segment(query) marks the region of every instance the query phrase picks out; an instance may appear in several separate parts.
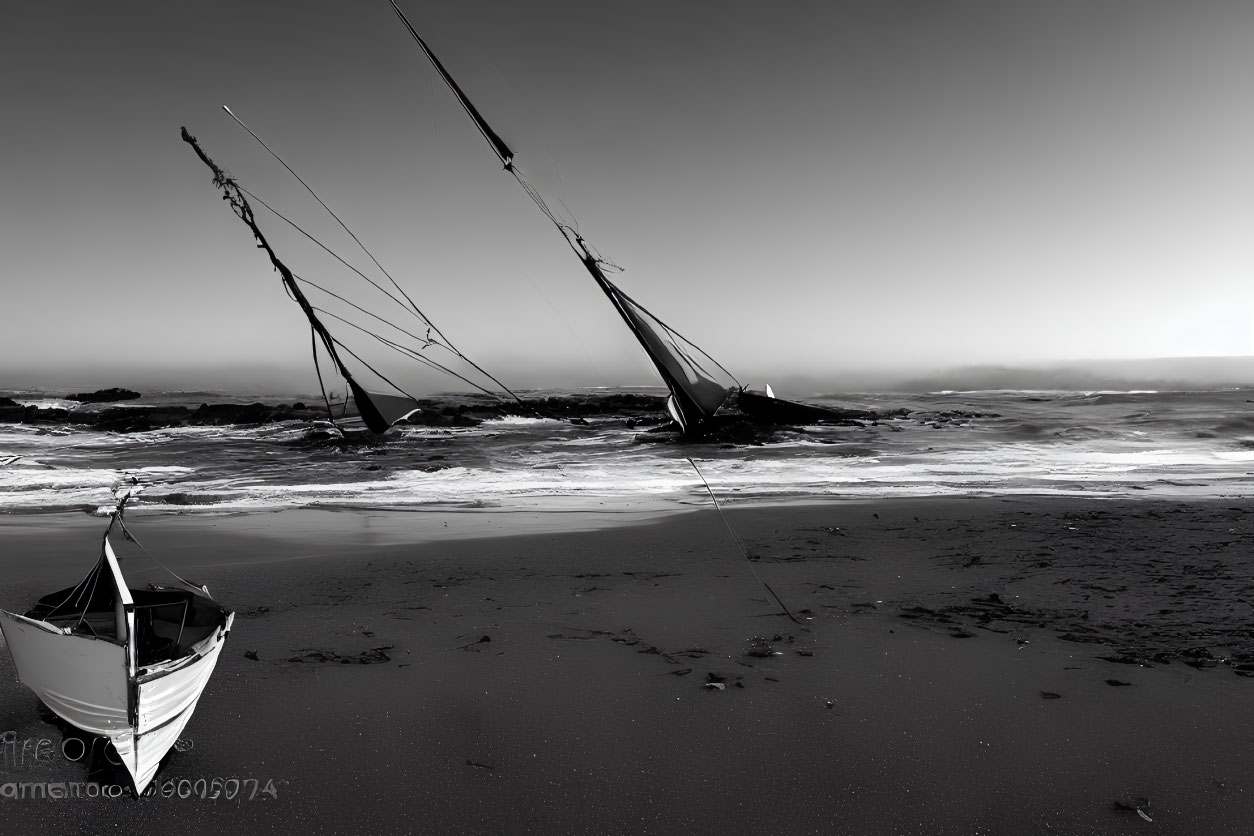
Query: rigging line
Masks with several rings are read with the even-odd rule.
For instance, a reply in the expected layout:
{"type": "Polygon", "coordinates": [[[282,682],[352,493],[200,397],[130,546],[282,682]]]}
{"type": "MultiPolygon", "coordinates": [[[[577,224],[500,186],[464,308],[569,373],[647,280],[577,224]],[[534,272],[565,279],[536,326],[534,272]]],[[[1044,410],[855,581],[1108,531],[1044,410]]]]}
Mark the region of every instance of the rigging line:
{"type": "MultiPolygon", "coordinates": [[[[132,491],[128,490],[126,494],[119,500],[114,512],[111,514],[109,526],[107,528],[104,537],[107,538],[115,523],[120,523],[127,502],[132,497],[132,491]]],[[[111,491],[116,499],[116,491],[120,485],[114,487],[111,491]]]]}
{"type": "Polygon", "coordinates": [[[45,621],[56,613],[73,600],[77,601],[81,601],[83,592],[86,588],[89,580],[93,580],[98,572],[100,565],[99,561],[91,572],[76,586],[69,590],[65,598],[59,603],[52,608],[44,618],[45,621]]]}
{"type": "MultiPolygon", "coordinates": [[[[590,251],[577,230],[560,222],[539,194],[537,189],[531,185],[513,163],[513,153],[490,128],[411,24],[395,0],[389,0],[396,14],[466,111],[477,128],[504,164],[505,169],[510,172],[539,209],[556,227],[573,251],[588,265],[594,266],[602,262],[601,258],[590,251]]],[[[715,360],[689,340],[678,335],[712,361],[739,386],[739,381],[715,360]]],[[[645,308],[630,300],[635,305],[655,319],[645,308]]]]}
{"type": "MultiPolygon", "coordinates": [[[[333,338],[333,342],[341,348],[384,382],[393,387],[396,391],[401,393],[412,400],[417,401],[418,399],[381,373],[355,353],[347,346],[341,342],[333,338]]],[[[346,410],[348,397],[346,393],[344,409],[346,410]]]]}
{"type": "Polygon", "coordinates": [[[314,310],[368,335],[408,357],[419,361],[434,369],[438,370],[456,377],[457,373],[436,361],[405,345],[385,337],[336,313],[313,305],[314,310]]]}
{"type": "Polygon", "coordinates": [[[741,541],[727,519],[714,493],[703,475],[692,458],[685,457],[699,477],[711,498],[715,507],[732,538],[748,565],[753,576],[762,587],[766,589],[771,596],[782,609],[785,615],[793,622],[804,626],[804,623],[795,617],[770,586],[760,578],[741,541]]]}
{"type": "MultiPolygon", "coordinates": [[[[646,345],[646,353],[674,398],[681,404],[681,412],[686,412],[685,403],[702,415],[698,422],[708,419],[729,398],[730,388],[714,409],[707,409],[688,393],[688,388],[676,375],[652,350],[648,349],[641,323],[645,320],[636,309],[629,309],[626,296],[615,286],[606,279],[600,270],[596,269],[594,276],[601,285],[611,302],[631,331],[641,343],[646,345]]],[[[688,359],[686,354],[676,345],[671,345],[679,358],[688,359]]],[[[691,375],[691,369],[685,369],[684,376],[691,375]]],[[[680,420],[681,427],[687,432],[685,422],[680,420]]],[[[660,339],[650,327],[649,333],[660,339]]]]}
{"type": "Polygon", "coordinates": [[[272,149],[224,104],[223,110],[259,143],[296,178],[323,208],[328,212],[397,289],[418,315],[428,322],[445,341],[451,343],[418,307],[403,289],[359,239],[347,226],[296,172],[272,149]]]}
{"type": "Polygon", "coordinates": [[[340,256],[308,232],[253,193],[241,186],[240,190],[266,208],[273,214],[317,245],[350,270],[365,280],[394,302],[401,306],[406,312],[416,316],[424,323],[434,328],[434,325],[419,312],[411,308],[376,282],[340,256]]]}
{"type": "MultiPolygon", "coordinates": [[[[592,245],[585,240],[574,226],[561,222],[547,205],[536,189],[521,175],[517,168],[512,168],[511,172],[522,187],[542,213],[553,223],[573,252],[585,262],[595,265],[600,273],[600,266],[605,265],[619,271],[623,269],[602,258],[592,245]]],[[[614,290],[635,307],[638,308],[659,324],[667,333],[689,345],[711,362],[736,383],[738,387],[743,388],[736,377],[716,360],[693,342],[677,332],[610,282],[614,290]]],[[[700,365],[689,357],[685,350],[682,355],[695,367],[710,376],[700,365]]]]}
{"type": "Polygon", "coordinates": [[[622,268],[607,261],[582,236],[578,229],[578,222],[568,208],[571,218],[570,224],[560,220],[548,205],[535,187],[526,179],[518,168],[514,167],[510,169],[516,180],[535,204],[557,229],[571,248],[581,259],[588,258],[599,264],[603,264],[620,272],[622,268]]]}
{"type": "MultiPolygon", "coordinates": [[[[394,0],[389,0],[394,11],[402,23],[467,113],[471,120],[497,156],[538,208],[556,227],[576,255],[580,255],[579,249],[565,231],[571,228],[560,221],[543,199],[536,188],[529,183],[513,161],[514,154],[490,127],[411,24],[407,17],[394,0]]],[[[580,240],[577,230],[572,229],[572,234],[580,240]]],[[[585,248],[583,255],[592,258],[585,248]]]]}
{"type": "Polygon", "coordinates": [[[458,378],[480,391],[490,395],[498,400],[502,400],[499,395],[479,387],[456,372],[410,348],[369,330],[332,312],[319,308],[314,309],[349,326],[366,334],[388,347],[410,359],[415,360],[433,369],[458,378]]]}
{"type": "Polygon", "coordinates": [[[205,594],[205,589],[196,586],[179,575],[167,566],[154,555],[133,535],[125,524],[123,520],[118,520],[119,526],[128,540],[132,541],[159,566],[190,590],[200,594],[205,594]]]}
{"type": "MultiPolygon", "coordinates": [[[[580,234],[577,229],[567,227],[577,239],[581,249],[599,265],[610,269],[619,273],[625,272],[624,268],[608,260],[600,253],[599,249],[580,234]]],[[[564,234],[567,230],[563,229],[564,234]]]]}
{"type": "Polygon", "coordinates": [[[323,399],[328,411],[328,417],[334,427],[341,429],[335,423],[335,419],[334,412],[329,399],[320,369],[320,366],[317,353],[317,343],[318,333],[311,325],[311,348],[315,369],[323,399]]]}
{"type": "Polygon", "coordinates": [[[724,373],[739,385],[738,381],[733,374],[724,367],[714,358],[706,352],[697,344],[674,329],[649,310],[615,286],[616,290],[631,304],[646,314],[660,325],[667,333],[690,346],[715,365],[724,373]]]}
{"type": "MultiPolygon", "coordinates": [[[[494,376],[481,367],[473,361],[454,348],[453,351],[459,357],[494,383],[521,405],[526,406],[522,398],[502,383],[494,376]]],[[[493,397],[497,397],[496,393],[490,393],[493,397]]]]}
{"type": "Polygon", "coordinates": [[[567,224],[557,216],[538,191],[522,174],[516,167],[512,172],[520,185],[544,215],[556,226],[563,237],[568,239],[567,230],[576,238],[582,240],[577,228],[578,224],[571,212],[571,223],[567,224]]]}
{"type": "MultiPolygon", "coordinates": [[[[676,352],[693,368],[712,381],[715,376],[705,368],[698,358],[703,357],[717,363],[697,347],[676,333],[662,322],[658,321],[666,335],[671,338],[671,343],[676,352]],[[694,352],[688,349],[696,349],[694,357],[694,352]]],[[[737,386],[740,386],[739,381],[732,377],[737,386]]]]}
{"type": "Polygon", "coordinates": [[[562,224],[537,189],[523,176],[521,172],[515,169],[514,174],[516,180],[545,216],[552,222],[560,227],[562,224]]]}
{"type": "Polygon", "coordinates": [[[557,178],[560,195],[558,202],[563,208],[570,219],[572,225],[578,234],[578,223],[572,211],[567,205],[565,201],[566,193],[560,171],[560,166],[553,153],[549,151],[549,155],[552,161],[557,178]]]}
{"type": "MultiPolygon", "coordinates": [[[[331,210],[295,172],[271,149],[253,132],[227,108],[223,107],[232,117],[237,122],[247,131],[286,168],[301,182],[310,193],[326,210],[332,217],[336,219],[345,230],[358,244],[362,249],[388,278],[402,295],[410,304],[413,308],[414,312],[439,336],[443,343],[449,350],[501,388],[501,389],[512,397],[521,405],[523,402],[521,398],[492,375],[456,348],[453,344],[440,330],[416,305],[404,291],[395,280],[379,263],[364,245],[356,237],[347,227],[339,217],[331,210]]],[[[311,236],[310,236],[289,220],[285,219],[290,224],[309,237],[329,252],[331,251],[311,236]]],[[[263,202],[263,205],[278,216],[283,217],[281,214],[263,202]]],[[[495,393],[491,393],[481,387],[474,387],[494,397],[498,397],[495,393]]],[[[399,391],[404,392],[404,390],[394,384],[390,381],[387,382],[399,391]]],[[[475,386],[475,384],[469,382],[454,373],[450,373],[466,382],[470,385],[475,386]]],[[[378,288],[383,292],[390,297],[399,302],[382,288],[378,288]]],[[[375,374],[386,381],[387,378],[375,371],[375,374]]],[[[353,269],[365,278],[364,274],[361,274],[341,259],[340,260],[352,269],[353,269]]],[[[371,281],[371,285],[375,283],[367,278],[367,281],[371,281]]],[[[414,397],[406,393],[410,398],[414,397]]],[[[330,353],[334,354],[334,350],[330,353]]]]}
{"type": "MultiPolygon", "coordinates": [[[[275,270],[279,272],[288,291],[306,314],[311,326],[322,340],[328,353],[348,385],[354,385],[349,372],[338,356],[336,346],[342,347],[379,378],[398,391],[416,400],[403,389],[348,349],[344,344],[334,339],[317,318],[311,305],[297,286],[295,277],[287,266],[280,261],[257,225],[250,206],[240,190],[240,186],[214,163],[199,146],[196,140],[184,127],[181,132],[182,139],[191,145],[197,154],[214,173],[214,184],[223,190],[225,197],[238,217],[248,225],[260,247],[266,251],[275,270]]],[[[454,349],[456,354],[511,395],[521,405],[526,406],[521,398],[472,361],[454,349]]],[[[471,386],[492,396],[493,394],[455,374],[471,386]]]]}
{"type": "Polygon", "coordinates": [[[97,581],[103,565],[103,554],[102,560],[97,563],[89,577],[91,582],[89,592],[86,580],[81,584],[74,602],[76,608],[81,606],[84,613],[90,606],[91,600],[94,596],[97,581]],[[87,593],[85,601],[84,599],[84,593],[87,593]]]}
{"type": "MultiPolygon", "coordinates": [[[[362,332],[403,354],[460,380],[475,389],[498,400],[502,400],[499,394],[491,391],[431,359],[409,348],[389,340],[325,309],[315,308],[320,312],[362,332]]],[[[371,371],[398,391],[412,399],[417,399],[373,368],[337,339],[336,343],[371,371]]]]}
{"type": "MultiPolygon", "coordinates": [[[[416,339],[438,345],[445,348],[482,374],[520,404],[524,404],[522,399],[499,380],[476,363],[454,346],[440,331],[437,326],[414,306],[413,313],[439,337],[440,341],[425,339],[411,335],[416,339]]],[[[405,307],[403,303],[370,278],[366,276],[292,221],[280,213],[264,201],[241,186],[237,186],[240,190],[256,200],[271,212],[308,238],[399,305],[405,307]]],[[[318,288],[330,294],[402,331],[398,326],[379,317],[323,288],[318,288]]],[[[495,397],[499,395],[481,390],[495,397]]],[[[301,279],[301,281],[311,284],[308,280],[301,279]]]]}
{"type": "Polygon", "coordinates": [[[329,357],[335,362],[338,369],[345,378],[351,377],[337,355],[329,334],[318,320],[297,285],[290,269],[280,260],[259,228],[251,208],[243,194],[239,190],[239,185],[211,160],[184,126],[181,130],[181,138],[190,145],[199,157],[214,174],[214,185],[222,191],[232,210],[249,228],[253,234],[259,248],[265,250],[273,268],[280,274],[282,281],[307,317],[312,328],[317,331],[327,349],[329,357]]]}
{"type": "Polygon", "coordinates": [[[82,624],[84,620],[96,590],[100,574],[100,563],[98,563],[92,578],[92,585],[86,601],[75,625],[77,627],[82,624]]]}
{"type": "Polygon", "coordinates": [[[615,289],[629,302],[659,323],[670,333],[694,348],[713,363],[739,386],[739,382],[737,378],[714,358],[707,353],[694,342],[673,329],[650,311],[631,297],[624,293],[615,284],[615,289]]]}
{"type": "Polygon", "coordinates": [[[604,374],[579,336],[565,317],[557,307],[524,270],[522,274],[536,292],[548,305],[553,312],[563,323],[568,331],[583,351],[587,359],[597,374],[598,379],[604,379],[609,376],[604,374]]]}
{"type": "Polygon", "coordinates": [[[440,343],[414,334],[342,296],[310,280],[304,278],[297,274],[293,274],[298,281],[315,288],[337,299],[355,309],[385,324],[418,341],[429,345],[433,345],[443,348],[448,348],[440,343]]]}
{"type": "MultiPolygon", "coordinates": [[[[96,581],[103,561],[103,554],[104,542],[112,529],[114,520],[111,511],[110,522],[102,539],[102,556],[93,569],[78,585],[68,591],[66,597],[49,611],[44,620],[55,614],[73,600],[76,606],[83,600],[83,594],[87,589],[90,581],[91,587],[91,592],[88,596],[83,612],[90,606],[90,599],[94,594],[96,581]]],[[[122,500],[123,504],[129,496],[129,491],[127,497],[122,500]]],[[[80,614],[79,624],[83,616],[80,614]]]]}
{"type": "Polygon", "coordinates": [[[402,344],[391,340],[367,329],[347,319],[325,309],[314,307],[315,310],[348,326],[362,332],[397,352],[402,354],[408,358],[416,360],[433,369],[455,377],[456,373],[449,369],[402,344]]]}
{"type": "MultiPolygon", "coordinates": [[[[91,586],[75,627],[82,624],[95,593],[102,567],[105,561],[105,552],[108,542],[108,537],[115,523],[119,522],[126,502],[131,497],[129,490],[111,514],[109,524],[102,538],[101,557],[89,577],[91,581],[91,586]]],[[[82,602],[82,594],[79,589],[86,589],[87,579],[84,580],[75,591],[80,591],[76,599],[82,602]]],[[[49,616],[70,600],[68,598],[52,610],[49,616]]]]}
{"type": "MultiPolygon", "coordinates": [[[[373,313],[343,297],[309,280],[293,274],[301,282],[312,286],[344,302],[350,306],[382,322],[416,340],[448,350],[460,359],[478,371],[521,404],[521,398],[505,386],[497,379],[450,345],[427,338],[420,337],[373,313]]],[[[406,352],[413,357],[427,363],[431,366],[466,382],[480,391],[502,401],[499,394],[478,386],[450,369],[408,348],[389,342],[393,346],[406,352]]],[[[381,340],[380,336],[322,308],[315,308],[315,310],[333,317],[381,340]]]]}
{"type": "Polygon", "coordinates": [[[570,225],[576,234],[579,235],[578,223],[573,213],[562,198],[558,201],[571,219],[570,225]]]}

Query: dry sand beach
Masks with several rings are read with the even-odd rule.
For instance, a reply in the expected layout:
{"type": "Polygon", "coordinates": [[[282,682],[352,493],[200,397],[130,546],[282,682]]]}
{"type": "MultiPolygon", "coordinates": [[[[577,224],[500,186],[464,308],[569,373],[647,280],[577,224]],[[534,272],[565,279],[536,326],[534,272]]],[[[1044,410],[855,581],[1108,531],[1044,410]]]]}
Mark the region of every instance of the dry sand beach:
{"type": "MultiPolygon", "coordinates": [[[[0,800],[7,831],[22,833],[180,832],[491,833],[1250,833],[1254,824],[1254,636],[1248,542],[1254,522],[1246,503],[1014,497],[850,502],[730,509],[727,514],[756,568],[804,625],[777,614],[715,512],[702,510],[574,532],[570,514],[292,512],[208,518],[136,515],[131,525],[146,546],[238,610],[233,634],[181,746],[162,767],[156,798],[0,800]],[[234,799],[211,799],[215,778],[242,781],[234,799]]],[[[1,519],[4,606],[21,610],[39,593],[71,581],[95,558],[100,520],[65,514],[1,519]]],[[[87,768],[62,756],[60,731],[42,719],[36,697],[14,681],[11,658],[0,654],[0,732],[9,732],[0,784],[87,781],[87,768]]]]}

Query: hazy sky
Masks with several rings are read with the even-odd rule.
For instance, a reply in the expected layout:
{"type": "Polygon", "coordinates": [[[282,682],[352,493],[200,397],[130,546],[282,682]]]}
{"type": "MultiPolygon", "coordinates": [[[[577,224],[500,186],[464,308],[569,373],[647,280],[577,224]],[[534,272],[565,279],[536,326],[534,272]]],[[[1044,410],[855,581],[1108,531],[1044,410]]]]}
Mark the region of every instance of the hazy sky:
{"type": "MultiPolygon", "coordinates": [[[[1246,0],[898,2],[423,2],[401,5],[552,202],[567,205],[587,238],[624,271],[620,286],[727,365],[745,384],[873,367],[1251,353],[1254,344],[1254,5],[1246,0]]],[[[352,254],[290,177],[219,110],[226,103],[301,172],[464,351],[516,386],[653,382],[649,363],[569,250],[495,159],[384,2],[62,2],[11,0],[0,7],[0,281],[4,282],[0,388],[52,378],[203,386],[233,374],[269,381],[291,370],[294,389],[309,388],[308,327],[246,231],[231,215],[177,131],[184,124],[244,185],[352,254]]],[[[298,274],[322,269],[262,211],[258,218],[298,274]]]]}

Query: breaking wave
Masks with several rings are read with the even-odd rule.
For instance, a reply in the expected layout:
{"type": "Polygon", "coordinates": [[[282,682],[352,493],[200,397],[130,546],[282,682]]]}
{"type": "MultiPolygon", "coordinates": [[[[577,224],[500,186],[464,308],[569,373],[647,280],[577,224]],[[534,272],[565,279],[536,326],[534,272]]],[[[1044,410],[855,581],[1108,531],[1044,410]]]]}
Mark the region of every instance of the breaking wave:
{"type": "Polygon", "coordinates": [[[839,405],[885,411],[906,408],[908,415],[848,426],[798,428],[762,446],[673,445],[647,441],[646,428],[617,416],[590,416],[582,424],[539,418],[497,418],[471,428],[410,427],[362,445],[332,445],[306,442],[307,424],[296,422],[258,426],[187,427],[120,434],[79,427],[0,424],[0,512],[95,510],[111,506],[117,486],[139,487],[138,506],[165,513],[224,513],[304,507],[446,507],[611,509],[648,504],[681,506],[709,502],[686,456],[695,458],[721,501],[750,502],[796,499],[1020,493],[1099,495],[1246,496],[1254,489],[1254,414],[1250,391],[1093,393],[1003,391],[918,394],[865,394],[835,399],[839,405]]]}

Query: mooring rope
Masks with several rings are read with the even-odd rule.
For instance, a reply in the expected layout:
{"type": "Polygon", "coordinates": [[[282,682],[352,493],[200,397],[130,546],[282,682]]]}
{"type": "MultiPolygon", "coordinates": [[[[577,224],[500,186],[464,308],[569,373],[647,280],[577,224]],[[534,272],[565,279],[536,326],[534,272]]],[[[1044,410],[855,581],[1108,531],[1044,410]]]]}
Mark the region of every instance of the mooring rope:
{"type": "Polygon", "coordinates": [[[795,617],[776,593],[757,573],[741,541],[727,519],[714,493],[703,475],[692,458],[685,457],[688,462],[697,474],[712,500],[715,507],[738,549],[748,565],[755,580],[765,589],[781,608],[786,616],[796,624],[805,625],[802,621],[795,617]]]}

